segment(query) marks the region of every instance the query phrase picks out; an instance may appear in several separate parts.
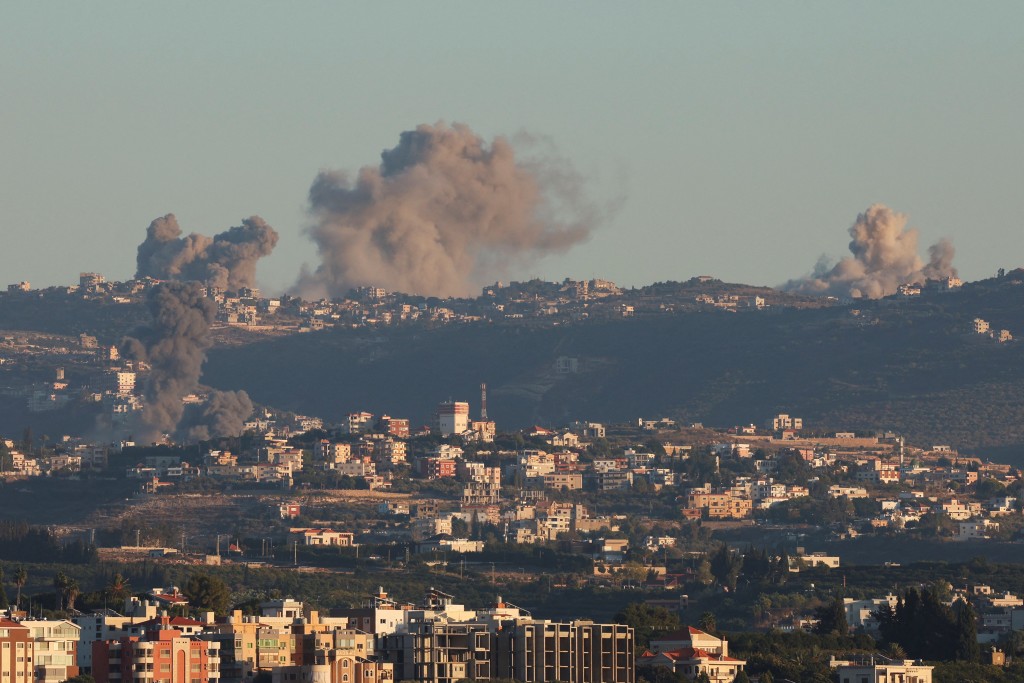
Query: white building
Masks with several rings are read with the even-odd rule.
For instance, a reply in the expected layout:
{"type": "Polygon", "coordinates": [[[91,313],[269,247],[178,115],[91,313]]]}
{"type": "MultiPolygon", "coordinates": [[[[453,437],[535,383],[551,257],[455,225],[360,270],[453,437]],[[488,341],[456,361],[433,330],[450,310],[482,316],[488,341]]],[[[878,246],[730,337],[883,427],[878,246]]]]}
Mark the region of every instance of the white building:
{"type": "Polygon", "coordinates": [[[449,436],[453,434],[461,434],[469,430],[469,404],[465,402],[446,401],[438,405],[436,413],[436,426],[438,433],[442,436],[449,436]]]}
{"type": "Polygon", "coordinates": [[[894,660],[890,661],[883,657],[877,656],[854,660],[837,660],[833,657],[829,665],[837,671],[839,683],[931,683],[933,667],[917,663],[913,660],[894,660]]]}

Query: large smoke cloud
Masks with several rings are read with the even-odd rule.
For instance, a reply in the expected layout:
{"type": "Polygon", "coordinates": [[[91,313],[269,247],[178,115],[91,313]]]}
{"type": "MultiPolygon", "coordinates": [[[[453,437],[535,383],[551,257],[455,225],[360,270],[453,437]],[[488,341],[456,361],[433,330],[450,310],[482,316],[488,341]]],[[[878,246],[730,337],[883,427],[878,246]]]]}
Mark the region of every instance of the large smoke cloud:
{"type": "Polygon", "coordinates": [[[242,225],[230,228],[212,238],[196,233],[181,238],[182,232],[173,213],[154,220],[147,229],[146,239],[138,248],[136,277],[150,277],[161,280],[195,280],[205,284],[230,290],[255,286],[255,267],[259,258],[270,254],[278,241],[278,233],[260,217],[254,216],[242,221],[242,225]]]}
{"type": "Polygon", "coordinates": [[[244,424],[253,411],[253,404],[246,391],[226,391],[212,390],[204,404],[186,412],[183,424],[179,426],[179,431],[183,432],[186,438],[193,441],[204,440],[224,436],[234,436],[244,432],[244,424]]]}
{"type": "Polygon", "coordinates": [[[380,167],[363,167],[353,181],[342,171],[321,171],[309,191],[310,207],[315,222],[309,231],[323,260],[315,272],[302,274],[295,290],[308,298],[343,295],[352,287],[370,285],[421,295],[465,296],[509,263],[567,249],[586,239],[598,212],[582,198],[578,176],[564,164],[517,161],[510,142],[498,136],[489,145],[466,126],[437,124],[402,133],[397,147],[383,152],[380,167]]]}
{"type": "Polygon", "coordinates": [[[929,261],[925,264],[918,254],[918,230],[906,227],[908,217],[881,204],[874,204],[859,216],[849,230],[852,239],[849,245],[851,255],[832,265],[821,259],[810,277],[787,282],[783,289],[804,293],[859,298],[878,298],[896,293],[900,284],[923,283],[929,279],[937,279],[956,275],[957,271],[952,265],[954,250],[951,243],[944,239],[929,247],[929,261]]]}
{"type": "MultiPolygon", "coordinates": [[[[147,303],[153,319],[151,324],[135,331],[134,336],[126,338],[122,346],[126,358],[147,362],[150,369],[143,387],[144,407],[135,429],[135,436],[141,443],[148,443],[161,438],[164,433],[174,433],[181,423],[184,410],[182,398],[197,390],[206,353],[210,345],[209,327],[216,314],[216,304],[205,295],[198,282],[168,282],[151,289],[147,303]]],[[[252,413],[252,405],[245,393],[215,392],[210,405],[205,409],[198,424],[206,425],[205,437],[229,435],[233,432],[216,430],[233,428],[237,423],[239,434],[241,423],[252,413]]]]}

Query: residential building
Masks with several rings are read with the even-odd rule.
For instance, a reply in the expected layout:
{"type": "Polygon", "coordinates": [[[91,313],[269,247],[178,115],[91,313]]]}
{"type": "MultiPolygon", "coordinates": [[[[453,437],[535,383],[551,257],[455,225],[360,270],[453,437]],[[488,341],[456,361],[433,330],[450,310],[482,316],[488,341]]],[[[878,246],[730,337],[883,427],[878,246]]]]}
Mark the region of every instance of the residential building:
{"type": "Polygon", "coordinates": [[[8,618],[0,617],[0,675],[5,683],[32,683],[35,676],[34,655],[34,642],[30,628],[8,618]]]}
{"type": "Polygon", "coordinates": [[[93,642],[93,660],[92,675],[97,683],[119,683],[128,681],[162,683],[218,683],[220,679],[220,643],[188,635],[171,625],[171,618],[163,616],[140,636],[123,636],[118,639],[93,642]]]}
{"type": "Polygon", "coordinates": [[[467,431],[469,427],[469,404],[465,402],[446,401],[438,405],[436,412],[436,430],[442,436],[447,436],[461,434],[467,431]]]}
{"type": "Polygon", "coordinates": [[[712,683],[731,683],[747,663],[743,660],[733,658],[728,655],[728,642],[693,627],[687,627],[679,631],[650,641],[650,649],[643,652],[636,660],[636,667],[640,669],[662,667],[693,680],[702,673],[707,675],[712,683]]]}
{"type": "Polygon", "coordinates": [[[28,628],[34,645],[31,661],[35,670],[35,683],[59,683],[79,674],[77,655],[81,627],[69,620],[21,620],[20,624],[28,628]]]}
{"type": "Polygon", "coordinates": [[[845,660],[831,659],[830,666],[837,671],[838,683],[932,683],[932,675],[933,667],[913,660],[889,660],[879,655],[845,660]]]}

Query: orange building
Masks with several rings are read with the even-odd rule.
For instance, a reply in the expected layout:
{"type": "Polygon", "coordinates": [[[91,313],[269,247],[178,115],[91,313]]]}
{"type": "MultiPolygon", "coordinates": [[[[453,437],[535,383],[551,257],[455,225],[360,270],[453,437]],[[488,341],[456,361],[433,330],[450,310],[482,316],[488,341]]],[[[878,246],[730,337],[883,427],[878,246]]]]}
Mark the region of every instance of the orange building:
{"type": "Polygon", "coordinates": [[[34,677],[34,645],[31,633],[29,628],[9,619],[0,618],[0,682],[5,683],[33,683],[34,677]]]}
{"type": "Polygon", "coordinates": [[[172,627],[170,617],[163,616],[155,628],[147,629],[142,636],[126,636],[117,640],[97,641],[93,642],[93,660],[92,675],[97,683],[218,683],[220,676],[219,643],[200,639],[194,636],[185,635],[181,630],[172,627]]]}

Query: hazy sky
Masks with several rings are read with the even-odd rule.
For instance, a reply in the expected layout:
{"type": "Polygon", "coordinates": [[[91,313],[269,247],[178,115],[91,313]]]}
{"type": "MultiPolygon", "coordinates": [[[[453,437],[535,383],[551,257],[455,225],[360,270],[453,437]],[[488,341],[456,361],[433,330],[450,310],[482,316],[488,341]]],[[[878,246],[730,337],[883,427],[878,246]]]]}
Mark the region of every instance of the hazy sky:
{"type": "Polygon", "coordinates": [[[774,285],[809,271],[821,254],[846,255],[848,226],[875,201],[909,214],[924,247],[942,237],[952,238],[961,275],[974,280],[1024,262],[1024,2],[715,2],[698,3],[258,2],[78,3],[3,2],[0,16],[0,285],[27,279],[35,286],[73,283],[84,269],[122,280],[134,273],[135,251],[151,219],[173,211],[184,230],[213,234],[258,213],[282,234],[276,252],[260,264],[259,281],[270,291],[292,284],[302,262],[317,263],[307,236],[306,194],[318,170],[378,164],[381,150],[397,145],[399,133],[421,123],[462,122],[487,138],[524,131],[548,138],[587,178],[597,201],[624,198],[618,213],[583,245],[513,274],[547,279],[605,277],[630,286],[709,273],[727,280],[774,285]]]}

